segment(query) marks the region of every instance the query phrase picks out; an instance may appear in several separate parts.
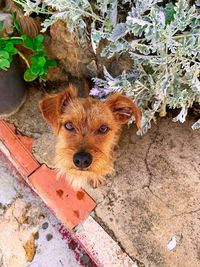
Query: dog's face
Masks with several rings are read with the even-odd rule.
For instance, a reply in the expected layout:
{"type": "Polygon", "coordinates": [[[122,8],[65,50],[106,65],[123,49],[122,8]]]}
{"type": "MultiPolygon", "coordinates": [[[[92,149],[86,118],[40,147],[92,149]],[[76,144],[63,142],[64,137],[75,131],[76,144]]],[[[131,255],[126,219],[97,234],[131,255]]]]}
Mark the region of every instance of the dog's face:
{"type": "Polygon", "coordinates": [[[113,149],[117,142],[120,134],[121,126],[126,123],[134,113],[138,127],[140,120],[140,112],[130,99],[119,94],[114,94],[105,101],[101,101],[90,98],[78,98],[76,94],[76,89],[70,85],[68,89],[54,96],[48,96],[40,101],[40,108],[45,119],[52,127],[58,138],[56,149],[56,165],[58,169],[66,173],[66,176],[71,183],[73,187],[78,188],[82,186],[86,182],[91,182],[95,188],[103,181],[106,174],[110,174],[113,169],[113,149]]]}

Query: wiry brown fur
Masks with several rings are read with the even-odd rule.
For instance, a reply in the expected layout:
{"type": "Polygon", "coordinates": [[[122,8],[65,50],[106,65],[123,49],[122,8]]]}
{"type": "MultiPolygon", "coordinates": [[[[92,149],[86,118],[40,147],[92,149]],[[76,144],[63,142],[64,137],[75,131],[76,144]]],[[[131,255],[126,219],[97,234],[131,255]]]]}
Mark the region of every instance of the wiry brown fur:
{"type": "Polygon", "coordinates": [[[106,175],[112,173],[113,169],[113,163],[114,159],[113,150],[118,141],[122,125],[127,122],[134,113],[135,115],[137,125],[139,126],[140,118],[140,112],[131,100],[126,97],[116,93],[105,101],[101,101],[90,98],[77,98],[76,91],[71,84],[68,89],[56,95],[46,97],[40,101],[40,108],[46,121],[50,123],[58,139],[56,147],[56,165],[61,174],[66,173],[67,178],[74,188],[78,188],[82,186],[87,182],[91,183],[95,188],[104,181],[106,175]],[[93,158],[92,164],[87,168],[83,170],[79,170],[73,163],[73,155],[79,151],[85,151],[91,154],[93,158]],[[73,123],[75,130],[71,131],[65,130],[64,124],[69,121],[73,123]],[[102,134],[97,131],[101,125],[106,125],[110,128],[107,133],[102,134]]]}

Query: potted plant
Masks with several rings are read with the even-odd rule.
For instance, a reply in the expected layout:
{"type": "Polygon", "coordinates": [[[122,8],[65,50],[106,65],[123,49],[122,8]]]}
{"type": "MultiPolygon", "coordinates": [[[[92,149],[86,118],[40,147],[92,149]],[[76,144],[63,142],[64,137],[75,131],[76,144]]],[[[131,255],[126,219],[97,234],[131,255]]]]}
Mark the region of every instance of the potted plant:
{"type": "MultiPolygon", "coordinates": [[[[44,49],[43,40],[44,42],[44,36],[40,34],[33,38],[28,36],[22,32],[20,27],[16,19],[16,14],[13,17],[13,27],[17,34],[10,36],[4,36],[0,37],[0,117],[5,117],[9,116],[18,110],[24,102],[26,97],[26,90],[24,81],[30,82],[38,78],[41,81],[45,81],[48,68],[56,66],[55,60],[50,60],[46,55],[44,49]],[[19,69],[17,58],[15,58],[17,55],[24,61],[26,68],[22,78],[20,67],[19,69]],[[29,54],[28,58],[24,55],[28,53],[29,54]]],[[[3,31],[3,23],[0,22],[0,32],[3,31]]]]}

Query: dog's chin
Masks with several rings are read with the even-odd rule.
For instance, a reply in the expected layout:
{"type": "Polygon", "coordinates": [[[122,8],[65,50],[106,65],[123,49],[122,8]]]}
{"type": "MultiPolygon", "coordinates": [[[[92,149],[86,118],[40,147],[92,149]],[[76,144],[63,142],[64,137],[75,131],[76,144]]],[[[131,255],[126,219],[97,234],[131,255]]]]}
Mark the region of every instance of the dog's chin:
{"type": "Polygon", "coordinates": [[[81,188],[85,188],[87,183],[89,183],[95,188],[102,184],[104,184],[105,180],[105,176],[108,174],[110,174],[113,172],[113,168],[109,167],[106,172],[99,174],[98,174],[93,171],[88,169],[86,170],[82,170],[74,168],[59,169],[58,174],[58,178],[62,176],[63,177],[68,181],[75,190],[79,190],[81,188]]]}

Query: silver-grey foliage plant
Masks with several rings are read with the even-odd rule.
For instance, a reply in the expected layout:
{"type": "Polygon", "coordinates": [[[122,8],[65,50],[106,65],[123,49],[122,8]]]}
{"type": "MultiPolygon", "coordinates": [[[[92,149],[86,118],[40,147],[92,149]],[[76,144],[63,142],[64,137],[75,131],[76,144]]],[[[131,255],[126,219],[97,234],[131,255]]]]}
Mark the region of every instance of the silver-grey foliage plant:
{"type": "MultiPolygon", "coordinates": [[[[85,39],[85,35],[90,35],[93,48],[95,53],[101,39],[106,39],[110,42],[102,51],[102,56],[109,58],[116,54],[128,53],[133,60],[133,68],[127,73],[123,72],[119,77],[112,77],[104,67],[104,80],[96,78],[94,80],[96,84],[91,93],[96,96],[104,97],[109,94],[116,91],[121,92],[129,96],[135,101],[142,111],[142,127],[137,134],[144,134],[151,126],[151,121],[155,118],[155,114],[159,112],[160,116],[166,116],[166,107],[180,109],[180,113],[172,120],[177,121],[184,122],[189,108],[196,102],[200,104],[200,1],[198,0],[192,4],[185,0],[179,0],[174,4],[168,0],[167,4],[160,0],[125,0],[121,1],[115,0],[99,0],[95,1],[79,0],[37,0],[34,4],[29,0],[15,0],[21,4],[27,14],[29,14],[34,11],[49,14],[48,18],[43,22],[43,32],[58,19],[64,19],[67,23],[68,30],[75,31],[81,40],[85,39]],[[52,13],[48,12],[48,7],[51,7],[52,13]]],[[[200,119],[191,127],[194,129],[200,128],[200,119]]]]}

